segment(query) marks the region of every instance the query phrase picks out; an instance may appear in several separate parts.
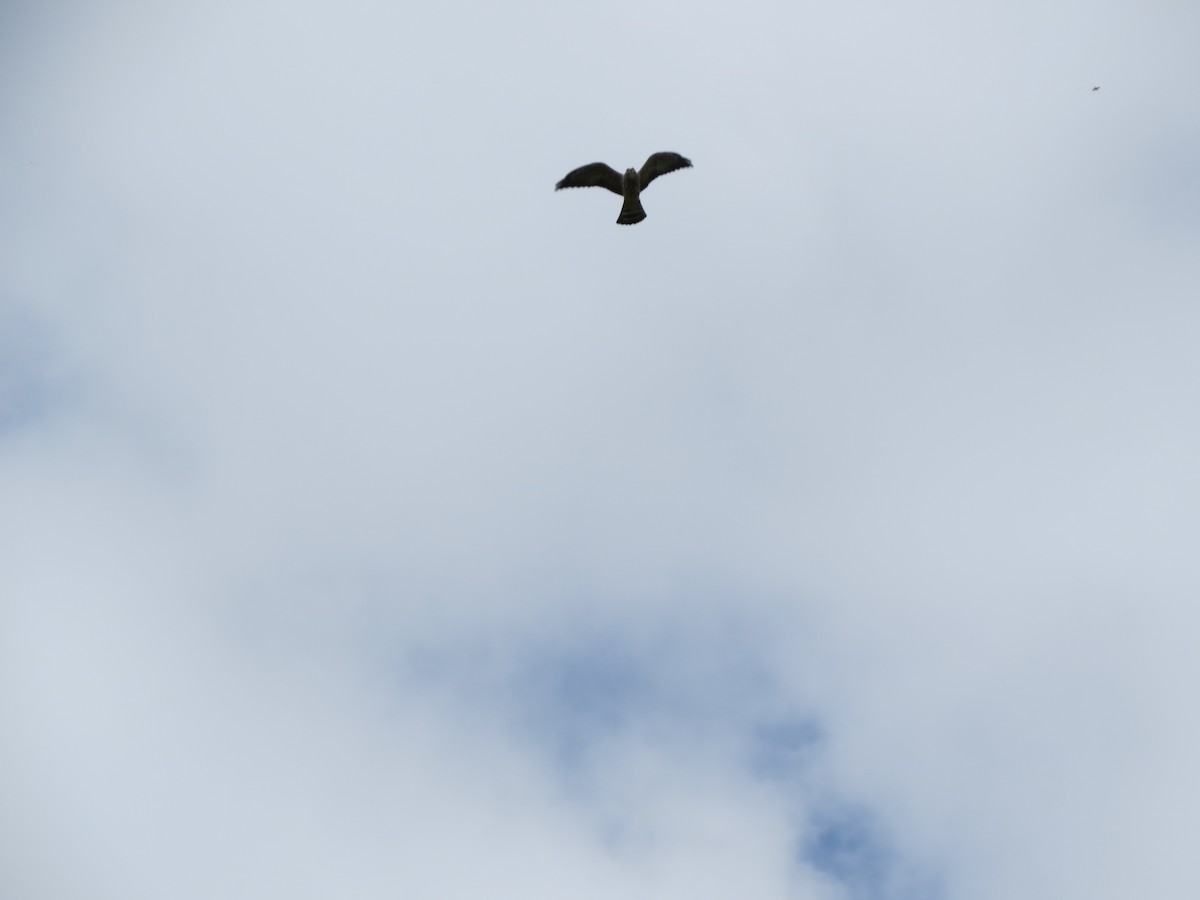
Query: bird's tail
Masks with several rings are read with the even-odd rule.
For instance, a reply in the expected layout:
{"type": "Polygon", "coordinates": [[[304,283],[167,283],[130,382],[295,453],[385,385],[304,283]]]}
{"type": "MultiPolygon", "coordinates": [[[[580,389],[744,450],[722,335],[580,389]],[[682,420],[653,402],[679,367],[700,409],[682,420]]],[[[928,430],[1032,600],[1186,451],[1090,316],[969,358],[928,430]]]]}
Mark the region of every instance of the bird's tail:
{"type": "Polygon", "coordinates": [[[638,196],[626,196],[618,219],[616,220],[618,224],[629,225],[635,224],[642,221],[647,217],[638,196]]]}

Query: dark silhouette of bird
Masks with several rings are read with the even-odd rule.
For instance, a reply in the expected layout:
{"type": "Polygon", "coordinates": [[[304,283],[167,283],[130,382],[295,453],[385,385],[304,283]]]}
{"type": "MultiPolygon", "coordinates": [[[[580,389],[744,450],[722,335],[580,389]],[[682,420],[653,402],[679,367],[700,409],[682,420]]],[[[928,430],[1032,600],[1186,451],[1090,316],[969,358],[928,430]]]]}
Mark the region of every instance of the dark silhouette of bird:
{"type": "Polygon", "coordinates": [[[1090,89],[1094,92],[1098,91],[1100,90],[1100,86],[1094,86],[1090,89]]]}
{"type": "Polygon", "coordinates": [[[635,224],[645,219],[646,214],[640,200],[640,195],[656,177],[693,165],[691,161],[676,152],[660,152],[650,155],[640,170],[630,168],[622,175],[605,163],[597,162],[580,167],[572,171],[556,184],[555,189],[595,186],[602,187],[624,197],[624,202],[616,223],[626,225],[635,224]]]}

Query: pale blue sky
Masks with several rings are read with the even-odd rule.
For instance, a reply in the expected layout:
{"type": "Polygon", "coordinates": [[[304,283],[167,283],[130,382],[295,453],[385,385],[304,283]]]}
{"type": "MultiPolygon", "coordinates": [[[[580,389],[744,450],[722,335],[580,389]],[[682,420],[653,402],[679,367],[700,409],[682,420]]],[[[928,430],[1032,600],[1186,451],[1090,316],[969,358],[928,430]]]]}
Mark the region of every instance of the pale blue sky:
{"type": "Polygon", "coordinates": [[[407,6],[374,2],[101,3],[8,4],[0,25],[0,896],[44,898],[587,897],[831,900],[1100,900],[1197,894],[1191,822],[1199,799],[1200,720],[1194,711],[1200,518],[1200,176],[1200,7],[1184,2],[685,4],[407,6]],[[641,225],[615,226],[618,199],[602,191],[553,192],[567,170],[598,159],[624,170],[659,149],[685,153],[696,166],[654,182],[641,225]]]}

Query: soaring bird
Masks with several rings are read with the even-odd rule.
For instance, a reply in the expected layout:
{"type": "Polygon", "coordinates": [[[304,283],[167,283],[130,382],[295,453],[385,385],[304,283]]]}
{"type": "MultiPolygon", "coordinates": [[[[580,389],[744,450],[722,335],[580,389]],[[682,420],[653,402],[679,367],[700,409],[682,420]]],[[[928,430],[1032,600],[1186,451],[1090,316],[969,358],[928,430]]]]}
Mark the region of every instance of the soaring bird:
{"type": "Polygon", "coordinates": [[[616,223],[626,225],[635,224],[645,219],[646,215],[640,200],[640,195],[656,177],[679,169],[693,166],[691,161],[676,152],[658,152],[649,156],[640,171],[630,167],[623,175],[604,163],[597,162],[582,166],[572,171],[556,184],[555,190],[579,187],[600,186],[624,197],[624,203],[616,223]]]}

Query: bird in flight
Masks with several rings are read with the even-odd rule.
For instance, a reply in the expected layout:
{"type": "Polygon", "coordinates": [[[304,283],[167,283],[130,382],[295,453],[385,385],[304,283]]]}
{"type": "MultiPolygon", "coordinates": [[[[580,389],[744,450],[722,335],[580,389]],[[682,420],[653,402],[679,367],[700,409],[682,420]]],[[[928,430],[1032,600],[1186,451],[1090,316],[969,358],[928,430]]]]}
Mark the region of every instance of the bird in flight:
{"type": "Polygon", "coordinates": [[[1095,92],[1100,90],[1100,86],[1093,86],[1091,90],[1095,92]]]}
{"type": "Polygon", "coordinates": [[[603,162],[597,162],[582,166],[572,171],[556,184],[555,189],[595,186],[602,187],[624,197],[624,202],[616,223],[626,225],[635,224],[645,219],[646,214],[640,200],[640,195],[656,177],[693,165],[691,161],[676,152],[659,152],[651,155],[639,170],[630,168],[622,175],[603,162]]]}

